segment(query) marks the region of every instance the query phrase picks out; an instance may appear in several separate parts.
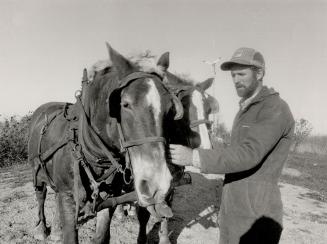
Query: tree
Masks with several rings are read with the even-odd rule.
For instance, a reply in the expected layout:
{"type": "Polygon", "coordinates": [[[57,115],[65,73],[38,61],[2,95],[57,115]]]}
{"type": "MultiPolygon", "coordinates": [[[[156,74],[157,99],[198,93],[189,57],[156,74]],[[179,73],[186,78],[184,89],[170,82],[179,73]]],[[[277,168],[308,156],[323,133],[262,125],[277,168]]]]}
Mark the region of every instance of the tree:
{"type": "Polygon", "coordinates": [[[31,113],[20,118],[17,118],[17,116],[12,116],[9,118],[5,118],[3,122],[1,122],[0,127],[0,167],[7,166],[13,164],[19,163],[20,162],[24,162],[27,158],[27,151],[28,131],[29,125],[31,118],[31,113]]]}
{"type": "Polygon", "coordinates": [[[310,134],[313,128],[310,122],[307,120],[303,118],[296,120],[295,125],[294,138],[294,142],[293,151],[297,152],[298,147],[310,134]]]}
{"type": "Polygon", "coordinates": [[[216,125],[212,127],[211,132],[211,137],[214,148],[219,147],[220,144],[224,146],[226,146],[230,144],[231,140],[231,134],[229,130],[227,128],[224,123],[219,123],[218,120],[216,125]]]}

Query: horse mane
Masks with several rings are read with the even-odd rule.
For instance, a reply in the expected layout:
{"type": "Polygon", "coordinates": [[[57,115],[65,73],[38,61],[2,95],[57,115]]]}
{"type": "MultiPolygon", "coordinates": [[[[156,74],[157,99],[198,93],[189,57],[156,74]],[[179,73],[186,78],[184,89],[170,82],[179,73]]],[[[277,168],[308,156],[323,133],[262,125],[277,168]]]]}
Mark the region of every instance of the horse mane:
{"type": "MultiPolygon", "coordinates": [[[[154,73],[158,75],[163,78],[163,81],[168,88],[173,88],[173,90],[177,90],[188,87],[195,87],[195,81],[190,78],[188,74],[179,73],[175,72],[173,73],[169,72],[164,72],[158,68],[156,61],[158,56],[152,54],[148,50],[139,54],[129,55],[127,59],[131,62],[133,66],[135,66],[137,70],[149,73],[154,73]]],[[[90,83],[94,81],[97,74],[97,79],[99,79],[110,72],[111,65],[112,65],[108,59],[104,60],[99,60],[92,65],[88,70],[88,79],[90,83]]]]}
{"type": "MultiPolygon", "coordinates": [[[[148,73],[154,73],[160,76],[163,76],[163,72],[160,70],[158,68],[153,57],[155,57],[156,56],[151,56],[151,58],[143,56],[142,55],[132,55],[127,58],[138,71],[142,71],[148,73]]],[[[91,66],[87,69],[89,83],[95,80],[95,76],[99,74],[100,74],[101,77],[110,72],[110,69],[112,65],[110,61],[107,59],[103,60],[99,60],[97,61],[91,66]]]]}
{"type": "Polygon", "coordinates": [[[103,76],[106,73],[108,73],[111,66],[109,59],[104,59],[106,60],[99,60],[97,61],[91,66],[87,69],[88,79],[91,83],[94,80],[95,76],[97,73],[101,73],[103,76]]]}

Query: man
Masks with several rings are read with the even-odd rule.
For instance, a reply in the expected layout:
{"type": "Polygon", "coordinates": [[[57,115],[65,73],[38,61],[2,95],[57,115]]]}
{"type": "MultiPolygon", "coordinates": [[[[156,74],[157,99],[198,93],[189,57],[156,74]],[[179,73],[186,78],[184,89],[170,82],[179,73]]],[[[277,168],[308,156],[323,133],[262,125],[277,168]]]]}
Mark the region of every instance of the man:
{"type": "Polygon", "coordinates": [[[239,48],[233,55],[230,61],[221,64],[221,70],[230,70],[238,96],[241,97],[240,104],[240,109],[235,118],[231,135],[231,145],[225,148],[213,149],[192,149],[179,145],[170,144],[170,151],[172,162],[178,165],[190,165],[201,169],[203,173],[225,174],[221,205],[219,214],[220,244],[249,243],[278,243],[282,230],[282,217],[283,213],[280,190],[277,184],[290,149],[294,127],[294,120],[287,103],[280,98],[278,93],[262,84],[265,71],[265,64],[263,56],[257,51],[251,48],[239,48]]]}

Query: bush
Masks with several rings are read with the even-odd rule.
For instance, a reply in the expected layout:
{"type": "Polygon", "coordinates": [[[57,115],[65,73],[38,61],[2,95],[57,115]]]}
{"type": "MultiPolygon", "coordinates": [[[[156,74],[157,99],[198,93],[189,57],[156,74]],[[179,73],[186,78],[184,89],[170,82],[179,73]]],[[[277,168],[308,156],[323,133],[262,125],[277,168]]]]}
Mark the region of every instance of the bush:
{"type": "Polygon", "coordinates": [[[293,151],[296,152],[297,152],[299,146],[310,134],[313,128],[310,122],[307,120],[303,118],[296,120],[295,127],[294,136],[294,140],[293,151]]]}
{"type": "Polygon", "coordinates": [[[31,119],[31,113],[28,114],[19,119],[17,116],[13,116],[9,119],[5,118],[3,122],[0,122],[0,167],[2,167],[24,162],[26,161],[27,157],[27,149],[28,133],[29,123],[31,119]]]}
{"type": "Polygon", "coordinates": [[[227,128],[224,123],[219,123],[217,120],[217,123],[213,125],[211,132],[211,137],[213,141],[214,148],[219,146],[216,145],[223,143],[222,144],[225,146],[229,145],[231,142],[231,133],[227,128]]]}

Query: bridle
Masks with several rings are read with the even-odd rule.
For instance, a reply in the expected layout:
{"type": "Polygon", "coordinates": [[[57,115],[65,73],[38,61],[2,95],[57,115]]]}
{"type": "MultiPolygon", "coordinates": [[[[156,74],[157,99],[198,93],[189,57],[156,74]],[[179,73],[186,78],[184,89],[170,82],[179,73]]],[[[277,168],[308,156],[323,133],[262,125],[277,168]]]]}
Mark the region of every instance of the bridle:
{"type": "MultiPolygon", "coordinates": [[[[146,137],[139,139],[130,140],[126,141],[122,128],[121,124],[117,119],[117,127],[119,136],[120,150],[121,153],[125,154],[126,169],[127,168],[129,168],[132,173],[132,169],[130,165],[131,161],[130,160],[130,154],[129,149],[132,147],[138,146],[149,143],[153,143],[154,142],[166,144],[166,140],[164,137],[160,136],[154,136],[146,137]]],[[[141,78],[149,78],[158,79],[158,75],[142,72],[135,72],[128,75],[122,79],[121,84],[118,89],[121,90],[127,87],[127,86],[141,78]]],[[[126,180],[124,176],[125,183],[129,183],[131,182],[126,182],[126,180]]],[[[169,90],[164,86],[167,91],[169,90]]]]}
{"type": "MultiPolygon", "coordinates": [[[[146,138],[137,139],[126,141],[122,130],[121,124],[117,119],[117,128],[118,130],[121,149],[121,153],[127,151],[130,147],[139,146],[147,143],[158,142],[166,143],[166,141],[164,137],[158,136],[144,137],[146,138]]],[[[149,78],[158,79],[158,76],[150,73],[142,72],[135,72],[128,75],[121,80],[121,85],[117,89],[121,90],[123,89],[132,83],[138,81],[138,79],[143,78],[149,78]]]]}
{"type": "MultiPolygon", "coordinates": [[[[189,95],[195,90],[197,90],[202,94],[203,92],[200,88],[192,86],[191,87],[187,86],[186,88],[182,87],[179,91],[178,89],[176,96],[181,100],[184,96],[189,95]]],[[[194,128],[202,124],[211,125],[212,123],[213,122],[207,119],[198,119],[196,120],[191,120],[190,123],[189,127],[192,128],[194,128]]]]}
{"type": "Polygon", "coordinates": [[[211,125],[212,123],[213,122],[207,119],[202,119],[200,120],[194,120],[190,121],[190,128],[194,128],[202,124],[211,125]]]}
{"type": "MultiPolygon", "coordinates": [[[[130,184],[133,180],[133,171],[130,163],[129,148],[142,145],[146,143],[151,143],[155,142],[160,143],[166,143],[166,138],[159,136],[154,136],[138,139],[126,141],[121,126],[120,121],[116,118],[120,147],[120,153],[125,155],[125,169],[122,165],[109,149],[100,136],[97,131],[99,131],[90,121],[90,117],[87,113],[84,106],[85,100],[85,95],[88,90],[87,74],[85,69],[82,84],[82,91],[78,91],[75,93],[76,103],[80,110],[81,118],[79,119],[78,140],[73,142],[73,155],[78,165],[76,163],[76,169],[80,164],[84,169],[86,174],[90,182],[92,191],[91,197],[93,200],[93,206],[92,210],[94,213],[96,203],[99,196],[99,188],[102,182],[107,182],[108,179],[117,172],[122,174],[125,184],[130,184]],[[106,168],[108,169],[99,179],[95,180],[90,168],[90,164],[94,167],[106,168]],[[106,162],[98,163],[99,159],[88,149],[90,148],[96,150],[95,152],[100,152],[105,155],[110,163],[106,162]],[[93,145],[86,146],[91,141],[90,138],[96,141],[97,146],[93,145]],[[130,174],[129,180],[126,180],[126,170],[130,170],[130,174]],[[92,160],[90,161],[86,159],[85,154],[92,160]]],[[[121,85],[116,89],[113,92],[117,90],[119,92],[133,82],[135,82],[141,78],[159,78],[154,74],[142,72],[134,72],[123,78],[120,82],[121,85]]],[[[162,84],[171,96],[173,100],[178,98],[174,95],[162,84]]],[[[175,118],[182,117],[182,108],[180,112],[176,114],[175,118]]],[[[76,207],[76,212],[77,214],[79,207],[76,207]]],[[[76,213],[75,220],[79,217],[76,213]]],[[[110,102],[110,97],[106,100],[110,102]]],[[[75,187],[78,187],[77,182],[75,187]]]]}
{"type": "MultiPolygon", "coordinates": [[[[83,120],[80,120],[87,124],[87,128],[90,133],[92,138],[94,138],[101,151],[102,151],[118,172],[122,172],[124,180],[126,184],[130,184],[132,180],[132,176],[129,181],[125,178],[126,172],[125,172],[128,168],[132,174],[132,169],[130,163],[129,149],[133,147],[140,146],[144,144],[156,142],[166,144],[166,139],[161,136],[154,136],[146,137],[138,139],[130,140],[126,141],[121,125],[120,120],[116,118],[116,121],[119,138],[120,149],[120,153],[125,156],[125,167],[123,170],[122,166],[112,154],[108,148],[104,143],[96,131],[97,131],[90,123],[89,117],[85,111],[84,105],[81,100],[81,92],[75,94],[76,99],[82,113],[83,120]]],[[[143,72],[133,72],[120,80],[120,86],[111,93],[116,92],[120,95],[121,91],[132,83],[137,81],[141,78],[149,78],[156,79],[161,78],[154,74],[143,72]]],[[[168,90],[162,82],[163,86],[172,97],[176,96],[168,90]]],[[[107,100],[110,104],[110,93],[107,100]]],[[[85,143],[81,137],[81,144],[85,143]]],[[[86,151],[88,155],[92,153],[86,151]]]]}
{"type": "MultiPolygon", "coordinates": [[[[166,138],[159,136],[154,136],[126,141],[122,129],[120,121],[116,118],[117,130],[118,130],[120,147],[120,153],[125,155],[125,167],[122,166],[114,156],[97,132],[98,130],[90,123],[90,119],[83,104],[82,99],[85,98],[85,93],[88,89],[88,82],[82,82],[82,91],[76,91],[75,96],[77,101],[76,103],[80,110],[81,117],[79,123],[78,143],[74,143],[73,154],[76,160],[84,169],[88,177],[91,184],[93,204],[93,212],[95,209],[95,205],[99,195],[99,187],[102,182],[106,182],[108,178],[116,172],[120,172],[126,185],[130,184],[133,180],[133,171],[131,166],[129,148],[139,146],[148,143],[152,143],[154,142],[166,144],[166,138]],[[98,163],[99,160],[87,148],[87,140],[92,137],[95,141],[98,147],[97,149],[93,144],[90,148],[99,150],[104,154],[110,163],[98,163]],[[93,167],[108,168],[108,171],[101,176],[100,179],[95,180],[89,167],[90,163],[93,167]],[[130,170],[130,175],[129,180],[126,179],[126,170],[130,170]],[[84,139],[82,132],[87,130],[87,139],[84,139]],[[86,159],[85,154],[92,158],[91,163],[86,159]]],[[[141,78],[152,78],[156,79],[161,78],[156,75],[144,72],[134,72],[124,77],[120,82],[121,85],[111,93],[111,94],[115,91],[120,93],[122,89],[123,89],[132,83],[137,81],[141,78]]],[[[174,101],[179,100],[176,96],[170,92],[166,86],[162,83],[163,86],[174,101]]],[[[180,119],[183,115],[182,105],[180,111],[175,114],[175,119],[180,119]]],[[[84,71],[83,81],[86,81],[86,71],[84,71]]],[[[106,100],[110,103],[110,97],[106,100]]]]}

